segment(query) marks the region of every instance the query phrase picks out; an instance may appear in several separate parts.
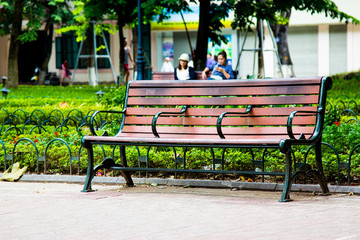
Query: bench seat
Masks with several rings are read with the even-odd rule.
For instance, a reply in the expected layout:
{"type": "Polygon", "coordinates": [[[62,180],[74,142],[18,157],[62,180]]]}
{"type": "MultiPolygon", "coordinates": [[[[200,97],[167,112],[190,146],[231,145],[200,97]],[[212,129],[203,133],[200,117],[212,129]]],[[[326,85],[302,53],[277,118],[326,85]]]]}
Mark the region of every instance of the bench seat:
{"type": "Polygon", "coordinates": [[[129,145],[139,145],[154,144],[164,145],[168,144],[177,145],[209,145],[220,146],[225,147],[229,145],[251,145],[274,146],[274,145],[279,146],[282,139],[283,139],[281,135],[277,136],[261,136],[257,135],[253,136],[243,136],[240,138],[237,136],[232,136],[226,139],[221,139],[217,136],[209,135],[183,135],[179,136],[171,134],[162,135],[162,138],[156,138],[151,134],[146,135],[142,134],[131,133],[131,134],[124,133],[119,136],[113,137],[87,137],[87,140],[95,144],[98,142],[100,144],[108,144],[121,143],[129,145]]]}

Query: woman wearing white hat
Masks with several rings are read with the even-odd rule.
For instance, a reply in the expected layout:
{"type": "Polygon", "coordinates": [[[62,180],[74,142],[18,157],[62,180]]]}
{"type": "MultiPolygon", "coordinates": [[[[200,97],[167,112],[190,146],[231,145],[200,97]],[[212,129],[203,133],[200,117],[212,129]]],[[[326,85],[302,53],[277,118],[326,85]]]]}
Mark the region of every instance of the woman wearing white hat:
{"type": "Polygon", "coordinates": [[[195,72],[193,68],[188,66],[189,59],[189,55],[185,53],[183,53],[179,58],[179,63],[178,67],[175,68],[174,74],[175,80],[191,80],[195,79],[195,72]]]}

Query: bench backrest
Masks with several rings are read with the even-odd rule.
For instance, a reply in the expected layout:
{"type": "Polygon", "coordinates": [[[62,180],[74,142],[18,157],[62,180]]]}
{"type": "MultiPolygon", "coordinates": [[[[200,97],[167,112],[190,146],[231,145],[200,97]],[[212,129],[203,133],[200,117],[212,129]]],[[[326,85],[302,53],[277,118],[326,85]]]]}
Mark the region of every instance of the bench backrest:
{"type": "MultiPolygon", "coordinates": [[[[153,72],[152,75],[152,79],[155,80],[174,80],[174,72],[153,72]]],[[[202,72],[200,71],[195,71],[195,79],[196,79],[200,80],[204,78],[202,78],[202,72]]]]}
{"type": "MultiPolygon", "coordinates": [[[[226,138],[234,138],[244,135],[253,138],[259,137],[263,138],[276,136],[282,138],[288,138],[286,126],[289,114],[296,110],[317,111],[319,107],[325,108],[326,90],[331,88],[331,78],[316,78],[264,79],[216,81],[208,80],[182,81],[130,81],[127,88],[127,95],[124,106],[126,113],[122,123],[120,132],[131,134],[153,135],[151,125],[154,115],[160,112],[180,112],[183,106],[189,106],[184,114],[160,116],[157,122],[157,131],[161,137],[194,137],[198,136],[219,137],[216,128],[218,117],[224,112],[244,112],[249,105],[253,106],[250,113],[225,116],[222,122],[223,132],[226,138]]],[[[319,115],[312,113],[302,113],[294,119],[293,124],[297,125],[293,129],[295,137],[303,132],[307,138],[313,134],[315,124],[319,121],[319,115]]]]}

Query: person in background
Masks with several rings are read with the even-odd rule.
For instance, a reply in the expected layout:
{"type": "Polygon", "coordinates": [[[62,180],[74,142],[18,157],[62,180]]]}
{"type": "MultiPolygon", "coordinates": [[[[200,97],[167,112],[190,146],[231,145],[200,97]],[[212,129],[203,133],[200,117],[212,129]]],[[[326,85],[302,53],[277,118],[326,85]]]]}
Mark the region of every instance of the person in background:
{"type": "Polygon", "coordinates": [[[190,59],[188,63],[188,66],[194,68],[194,61],[196,53],[196,49],[195,48],[191,54],[190,52],[189,59],[190,59]]]}
{"type": "Polygon", "coordinates": [[[219,62],[218,61],[217,55],[214,55],[213,58],[215,63],[219,62]]]}
{"type": "Polygon", "coordinates": [[[175,68],[174,73],[175,80],[194,80],[195,78],[195,73],[194,68],[188,66],[189,60],[189,55],[185,53],[183,53],[179,58],[179,63],[178,67],[175,68]]]}
{"type": "Polygon", "coordinates": [[[207,67],[203,70],[202,75],[203,79],[206,79],[207,77],[207,72],[212,71],[212,75],[207,79],[219,80],[226,79],[234,79],[233,71],[231,66],[227,65],[227,56],[225,52],[223,51],[218,54],[218,59],[217,57],[218,62],[215,62],[212,66],[208,67],[207,67]]]}
{"type": "Polygon", "coordinates": [[[62,84],[65,78],[68,78],[69,82],[69,87],[71,84],[71,71],[69,69],[69,65],[67,61],[67,59],[64,59],[63,63],[62,64],[62,70],[63,70],[62,74],[62,78],[60,80],[60,86],[62,86],[62,84]]]}
{"type": "Polygon", "coordinates": [[[208,68],[214,64],[215,62],[214,58],[211,56],[212,55],[208,53],[207,56],[207,60],[206,67],[208,68]]]}
{"type": "Polygon", "coordinates": [[[171,72],[175,69],[174,68],[171,62],[170,63],[170,58],[168,57],[166,57],[164,63],[163,63],[161,68],[161,72],[171,72]]]}
{"type": "Polygon", "coordinates": [[[124,65],[124,71],[125,85],[128,82],[130,73],[129,72],[129,59],[134,66],[135,64],[133,60],[130,53],[130,47],[128,45],[127,40],[128,39],[124,38],[124,48],[125,52],[124,65]]]}

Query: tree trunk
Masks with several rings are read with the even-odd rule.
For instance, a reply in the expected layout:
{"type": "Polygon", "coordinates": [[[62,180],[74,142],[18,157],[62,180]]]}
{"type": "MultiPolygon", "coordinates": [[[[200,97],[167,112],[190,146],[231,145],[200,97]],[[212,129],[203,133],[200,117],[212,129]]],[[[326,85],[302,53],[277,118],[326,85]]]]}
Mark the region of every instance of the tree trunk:
{"type": "MultiPolygon", "coordinates": [[[[138,42],[138,32],[137,28],[132,28],[132,45],[131,43],[132,49],[132,53],[133,61],[135,62],[134,69],[133,71],[137,71],[137,67],[136,62],[137,64],[138,50],[139,45],[138,42]]],[[[137,77],[137,72],[135,76],[134,74],[134,81],[137,77]]]]}
{"type": "Polygon", "coordinates": [[[125,58],[124,39],[123,26],[124,28],[123,22],[124,22],[121,17],[121,13],[119,11],[118,15],[118,19],[117,22],[119,30],[119,40],[120,44],[119,57],[119,80],[118,85],[124,85],[125,83],[124,66],[125,58]]]}
{"type": "MultiPolygon", "coordinates": [[[[280,59],[284,73],[284,77],[294,77],[295,75],[293,69],[293,64],[290,55],[287,37],[288,35],[288,31],[289,23],[284,24],[286,25],[276,24],[271,24],[271,28],[274,34],[275,39],[276,39],[278,51],[280,59]]],[[[288,10],[282,13],[282,16],[288,19],[290,19],[291,13],[291,9],[288,10]]]]}
{"type": "Polygon", "coordinates": [[[94,54],[95,56],[94,43],[94,25],[91,23],[90,22],[89,28],[86,32],[87,50],[88,51],[87,54],[94,57],[89,57],[88,60],[88,73],[89,85],[96,85],[96,81],[95,64],[95,59],[94,54]]]}
{"type": "Polygon", "coordinates": [[[210,32],[208,24],[209,22],[210,0],[200,0],[199,26],[198,29],[196,47],[196,54],[193,61],[194,61],[194,66],[196,70],[203,70],[206,66],[206,60],[207,50],[209,35],[210,32]]]}
{"type": "Polygon", "coordinates": [[[45,27],[45,38],[44,45],[45,43],[44,50],[44,55],[43,62],[40,64],[41,68],[40,74],[39,77],[39,84],[43,86],[44,82],[48,66],[52,51],[52,43],[53,37],[54,27],[53,23],[50,22],[50,20],[48,20],[45,27]]]}
{"type": "Polygon", "coordinates": [[[261,78],[265,77],[264,66],[264,58],[262,48],[263,50],[263,44],[262,44],[264,39],[262,39],[262,35],[264,37],[263,27],[262,29],[261,26],[263,20],[261,19],[257,19],[257,29],[256,29],[258,37],[259,42],[258,47],[259,48],[258,55],[258,77],[261,78]]]}
{"type": "Polygon", "coordinates": [[[18,38],[21,33],[21,32],[23,13],[24,0],[15,0],[14,3],[14,19],[13,21],[10,42],[8,61],[8,80],[6,85],[9,87],[16,88],[18,87],[19,78],[18,75],[18,55],[20,42],[18,38]]]}

